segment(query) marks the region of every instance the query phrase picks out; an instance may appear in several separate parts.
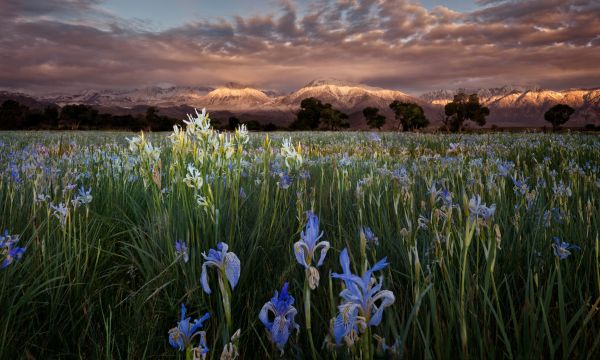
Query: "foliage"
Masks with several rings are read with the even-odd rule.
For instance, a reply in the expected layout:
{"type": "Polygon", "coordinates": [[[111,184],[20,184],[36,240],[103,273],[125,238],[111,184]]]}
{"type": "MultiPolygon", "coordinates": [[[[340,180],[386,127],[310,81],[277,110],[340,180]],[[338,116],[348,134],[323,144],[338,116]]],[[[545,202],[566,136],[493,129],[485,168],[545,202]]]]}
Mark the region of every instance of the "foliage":
{"type": "Polygon", "coordinates": [[[0,254],[12,263],[0,270],[0,358],[182,359],[184,354],[171,347],[190,349],[192,355],[218,359],[220,354],[238,354],[240,359],[279,358],[280,347],[288,358],[311,358],[306,326],[305,296],[309,293],[316,358],[549,358],[598,358],[600,354],[600,211],[600,138],[583,134],[526,134],[449,135],[379,133],[301,133],[247,134],[242,126],[233,134],[216,132],[201,113],[168,136],[161,134],[138,135],[107,132],[0,132],[0,227],[2,234],[0,254]],[[202,291],[202,266],[221,241],[239,258],[241,268],[233,290],[218,283],[229,281],[227,266],[207,268],[207,278],[213,294],[202,291]],[[300,241],[316,245],[325,240],[331,246],[321,262],[321,248],[300,259],[320,272],[320,285],[304,293],[307,267],[298,264],[294,244],[300,241]],[[227,324],[223,300],[230,289],[231,326],[227,324]],[[241,330],[228,338],[226,328],[241,330]]]}
{"type": "Polygon", "coordinates": [[[385,124],[386,120],[385,116],[381,114],[379,114],[379,109],[372,107],[367,107],[363,109],[363,116],[365,117],[367,124],[370,128],[377,128],[379,131],[384,124],[385,124]]]}
{"type": "Polygon", "coordinates": [[[388,106],[393,110],[395,114],[396,119],[398,122],[398,128],[402,126],[403,131],[410,131],[427,127],[429,125],[429,121],[426,116],[421,106],[417,105],[419,104],[402,102],[395,100],[388,106]]]}
{"type": "Polygon", "coordinates": [[[479,98],[477,94],[472,94],[468,95],[461,92],[454,96],[453,101],[445,105],[444,110],[446,117],[445,124],[448,130],[452,132],[456,132],[462,130],[465,121],[471,121],[480,126],[486,125],[486,118],[490,113],[489,109],[479,103],[479,98]]]}
{"type": "Polygon", "coordinates": [[[568,121],[570,117],[575,111],[573,108],[568,105],[564,104],[557,104],[552,107],[547,111],[546,111],[544,115],[544,119],[552,124],[554,130],[557,130],[560,126],[564,124],[568,121]]]}
{"type": "Polygon", "coordinates": [[[301,100],[301,108],[297,115],[297,119],[292,123],[291,128],[293,130],[314,130],[319,128],[322,123],[326,129],[337,130],[349,127],[349,124],[346,120],[348,119],[348,115],[343,113],[328,103],[323,103],[317,99],[312,97],[301,100]]]}

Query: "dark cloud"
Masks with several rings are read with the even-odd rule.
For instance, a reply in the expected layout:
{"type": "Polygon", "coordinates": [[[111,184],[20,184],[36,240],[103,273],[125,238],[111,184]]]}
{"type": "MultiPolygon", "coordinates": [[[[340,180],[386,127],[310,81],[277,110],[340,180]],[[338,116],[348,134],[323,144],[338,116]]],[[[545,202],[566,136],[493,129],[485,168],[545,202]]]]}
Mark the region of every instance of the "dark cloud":
{"type": "Polygon", "coordinates": [[[150,31],[104,10],[101,2],[91,0],[49,1],[44,2],[5,0],[0,3],[0,68],[0,86],[41,91],[63,90],[86,87],[129,87],[163,83],[190,85],[218,84],[233,81],[289,90],[320,77],[332,77],[417,92],[435,88],[493,86],[509,83],[529,83],[552,88],[600,86],[600,6],[596,1],[570,0],[478,1],[483,6],[471,13],[461,13],[442,6],[430,10],[408,0],[322,0],[313,2],[305,12],[300,12],[293,0],[281,0],[279,10],[257,16],[194,22],[160,32],[150,31]]]}

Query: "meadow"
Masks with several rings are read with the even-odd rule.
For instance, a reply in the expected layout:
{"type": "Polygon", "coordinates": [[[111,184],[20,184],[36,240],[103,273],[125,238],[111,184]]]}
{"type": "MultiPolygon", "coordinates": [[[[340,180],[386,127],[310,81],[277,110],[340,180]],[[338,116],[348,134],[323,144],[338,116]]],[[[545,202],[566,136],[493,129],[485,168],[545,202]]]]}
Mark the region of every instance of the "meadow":
{"type": "Polygon", "coordinates": [[[213,131],[206,116],[200,113],[171,133],[131,134],[115,132],[0,132],[0,359],[110,359],[175,358],[240,359],[515,358],[521,359],[594,358],[600,357],[600,171],[600,137],[580,134],[442,134],[342,132],[247,133],[243,127],[231,134],[213,131]]]}

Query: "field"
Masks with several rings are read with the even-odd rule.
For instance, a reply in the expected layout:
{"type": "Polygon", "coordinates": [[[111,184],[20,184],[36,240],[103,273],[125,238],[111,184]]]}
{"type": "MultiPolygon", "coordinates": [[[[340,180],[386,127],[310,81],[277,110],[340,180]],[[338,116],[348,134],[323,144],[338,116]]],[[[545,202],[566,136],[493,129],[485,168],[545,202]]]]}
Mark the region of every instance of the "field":
{"type": "Polygon", "coordinates": [[[290,358],[521,358],[598,358],[600,354],[600,137],[576,134],[499,134],[459,135],[380,133],[251,133],[217,134],[202,115],[170,134],[0,132],[0,227],[7,230],[0,239],[0,359],[39,359],[62,358],[113,359],[220,357],[225,346],[241,359],[290,358]],[[201,325],[180,321],[182,303],[192,321],[210,313],[201,325]],[[291,298],[280,295],[285,282],[291,298]]]}

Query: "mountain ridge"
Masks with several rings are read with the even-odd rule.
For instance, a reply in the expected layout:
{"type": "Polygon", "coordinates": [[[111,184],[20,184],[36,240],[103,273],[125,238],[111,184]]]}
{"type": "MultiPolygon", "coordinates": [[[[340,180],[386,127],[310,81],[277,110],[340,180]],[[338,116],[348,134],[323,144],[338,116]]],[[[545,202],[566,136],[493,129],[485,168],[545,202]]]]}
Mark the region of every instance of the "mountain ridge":
{"type": "MultiPolygon", "coordinates": [[[[66,105],[71,104],[83,104],[97,106],[105,110],[123,111],[141,109],[151,106],[167,109],[183,109],[187,107],[207,108],[211,112],[230,113],[236,116],[241,115],[264,122],[276,122],[284,126],[292,122],[303,98],[312,97],[331,104],[349,115],[351,124],[357,128],[365,127],[361,110],[368,106],[377,107],[388,119],[388,126],[396,120],[388,105],[395,100],[417,103],[422,106],[434,126],[439,124],[443,116],[443,107],[459,91],[478,94],[483,105],[490,107],[491,114],[488,119],[488,125],[509,126],[545,126],[542,113],[555,104],[564,102],[577,110],[569,124],[582,126],[589,122],[600,122],[600,88],[552,90],[516,85],[474,89],[442,89],[415,96],[397,90],[385,89],[337,79],[317,79],[296,90],[284,95],[280,95],[273,91],[259,89],[245,84],[229,83],[219,86],[153,86],[129,89],[108,89],[96,90],[90,89],[68,94],[51,94],[43,96],[32,96],[19,92],[13,96],[26,97],[30,103],[66,105]]],[[[2,98],[8,98],[9,92],[4,91],[2,98]]]]}

